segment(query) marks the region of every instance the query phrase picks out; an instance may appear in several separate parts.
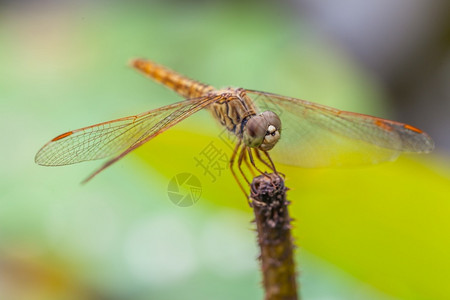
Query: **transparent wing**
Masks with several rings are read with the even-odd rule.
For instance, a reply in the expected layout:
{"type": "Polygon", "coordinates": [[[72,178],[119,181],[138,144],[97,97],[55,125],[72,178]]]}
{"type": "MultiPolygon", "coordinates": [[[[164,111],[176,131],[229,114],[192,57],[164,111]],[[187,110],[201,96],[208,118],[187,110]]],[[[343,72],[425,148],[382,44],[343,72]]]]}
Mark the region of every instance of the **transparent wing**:
{"type": "Polygon", "coordinates": [[[246,90],[247,94],[254,102],[260,111],[270,110],[278,114],[282,123],[281,139],[270,153],[274,160],[285,164],[308,167],[345,166],[372,164],[395,159],[402,152],[429,152],[435,147],[431,138],[421,130],[406,124],[374,117],[366,115],[348,112],[298,99],[258,91],[246,90]]]}
{"type": "Polygon", "coordinates": [[[135,116],[131,116],[110,121],[67,132],[56,137],[42,147],[35,157],[36,163],[47,166],[58,166],[72,164],[84,161],[93,160],[112,156],[124,151],[127,151],[121,157],[132,150],[196,112],[217,99],[213,97],[202,97],[199,98],[187,100],[146,112],[135,116]]]}

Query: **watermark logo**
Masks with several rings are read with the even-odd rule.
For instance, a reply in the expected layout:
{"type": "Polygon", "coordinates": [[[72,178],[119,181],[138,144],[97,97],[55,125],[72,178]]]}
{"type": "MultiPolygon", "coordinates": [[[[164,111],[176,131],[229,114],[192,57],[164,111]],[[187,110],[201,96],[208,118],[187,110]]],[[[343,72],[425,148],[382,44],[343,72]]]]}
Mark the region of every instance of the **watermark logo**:
{"type": "Polygon", "coordinates": [[[175,176],[169,181],[168,188],[168,195],[170,200],[176,205],[182,207],[186,207],[191,206],[196,203],[199,199],[201,195],[202,191],[202,187],[200,182],[198,178],[194,175],[190,173],[180,173],[175,176]]]}

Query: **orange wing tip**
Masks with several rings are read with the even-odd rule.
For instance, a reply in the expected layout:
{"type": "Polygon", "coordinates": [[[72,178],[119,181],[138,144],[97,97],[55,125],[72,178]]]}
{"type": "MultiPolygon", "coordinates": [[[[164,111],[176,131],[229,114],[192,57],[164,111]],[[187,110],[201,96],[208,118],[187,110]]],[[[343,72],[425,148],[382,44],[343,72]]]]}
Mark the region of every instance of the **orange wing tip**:
{"type": "Polygon", "coordinates": [[[384,122],[380,120],[375,120],[375,125],[387,131],[392,131],[393,129],[392,127],[385,122],[384,122]]]}
{"type": "Polygon", "coordinates": [[[73,131],[69,131],[69,132],[64,133],[56,137],[51,140],[52,142],[57,141],[73,134],[73,131]]]}
{"type": "Polygon", "coordinates": [[[405,129],[413,131],[417,133],[422,134],[423,132],[423,131],[410,125],[405,124],[405,125],[402,126],[405,128],[405,129]]]}

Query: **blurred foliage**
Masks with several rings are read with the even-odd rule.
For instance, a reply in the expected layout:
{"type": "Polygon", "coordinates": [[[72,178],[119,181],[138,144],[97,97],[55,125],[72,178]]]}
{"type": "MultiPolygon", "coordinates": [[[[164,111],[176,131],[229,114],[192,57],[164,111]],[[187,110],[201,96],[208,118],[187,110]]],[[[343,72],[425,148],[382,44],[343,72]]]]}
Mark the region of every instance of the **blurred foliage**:
{"type": "MultiPolygon", "coordinates": [[[[254,299],[262,297],[258,270],[256,242],[250,222],[253,215],[227,169],[213,182],[196,163],[195,158],[211,142],[229,156],[231,152],[219,137],[221,131],[206,112],[201,112],[150,142],[104,172],[86,186],[76,184],[100,163],[95,162],[63,168],[43,168],[34,165],[33,155],[47,140],[65,131],[114,118],[138,113],[180,100],[173,93],[155,85],[126,66],[127,59],[139,56],[150,58],[194,78],[218,86],[239,86],[303,98],[344,109],[390,117],[381,87],[331,41],[318,39],[301,20],[281,6],[265,3],[179,2],[73,4],[6,6],[0,12],[0,130],[3,137],[0,176],[0,280],[0,298],[20,299],[254,299]],[[190,171],[202,181],[202,199],[192,208],[177,208],[167,198],[167,184],[174,175],[190,171]]],[[[308,170],[279,166],[286,175],[300,256],[298,260],[305,299],[448,299],[450,274],[449,244],[446,234],[449,230],[450,162],[444,153],[403,157],[397,162],[368,168],[308,170]]]]}

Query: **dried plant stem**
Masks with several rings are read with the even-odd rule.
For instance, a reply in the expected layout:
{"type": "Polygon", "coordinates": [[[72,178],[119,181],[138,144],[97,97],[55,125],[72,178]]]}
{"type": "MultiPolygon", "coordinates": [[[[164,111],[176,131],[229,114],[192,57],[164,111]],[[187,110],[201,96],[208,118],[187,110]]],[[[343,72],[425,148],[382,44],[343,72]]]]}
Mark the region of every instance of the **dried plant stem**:
{"type": "Polygon", "coordinates": [[[260,259],[263,276],[263,282],[266,300],[283,299],[299,299],[297,289],[295,265],[294,260],[290,221],[287,206],[289,202],[286,199],[286,192],[287,188],[284,185],[284,181],[278,174],[262,175],[254,178],[251,187],[251,198],[254,211],[258,235],[258,241],[261,251],[260,259]]]}

